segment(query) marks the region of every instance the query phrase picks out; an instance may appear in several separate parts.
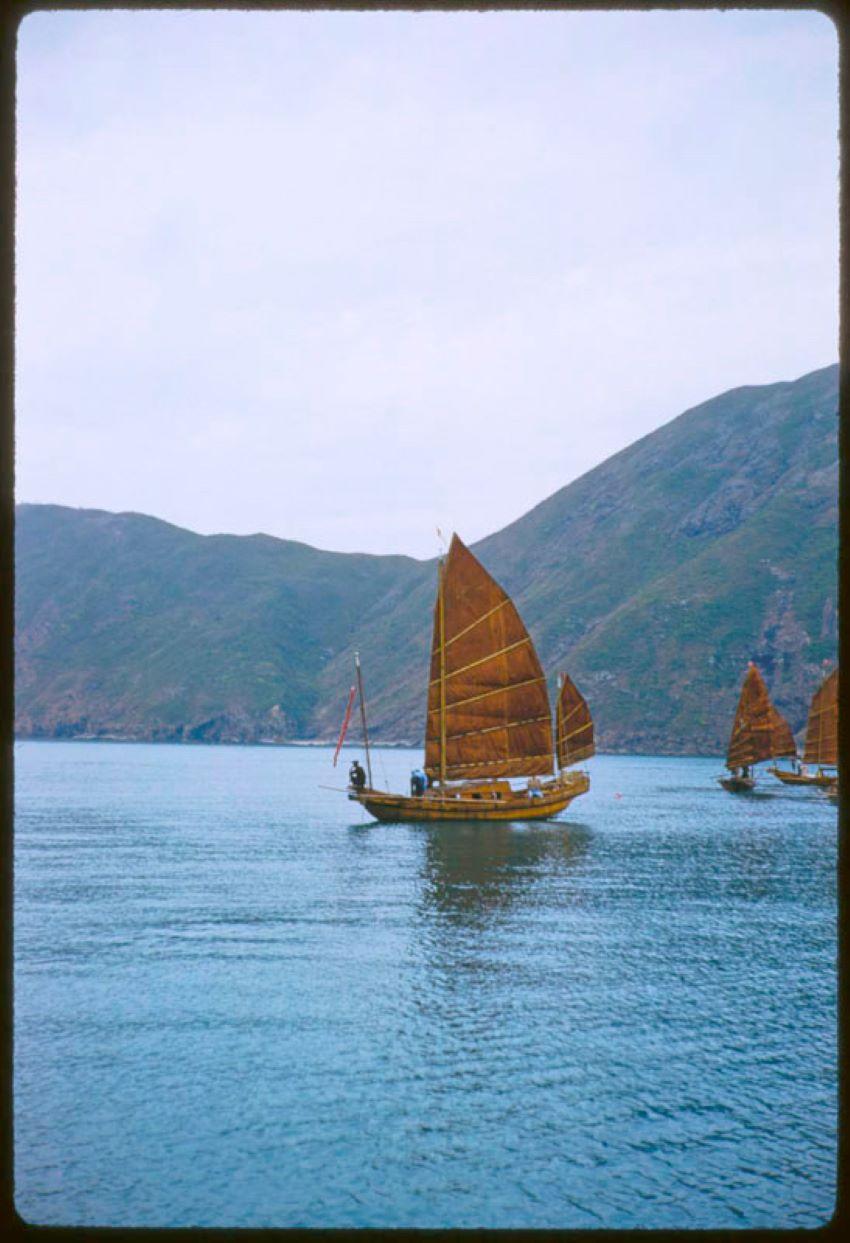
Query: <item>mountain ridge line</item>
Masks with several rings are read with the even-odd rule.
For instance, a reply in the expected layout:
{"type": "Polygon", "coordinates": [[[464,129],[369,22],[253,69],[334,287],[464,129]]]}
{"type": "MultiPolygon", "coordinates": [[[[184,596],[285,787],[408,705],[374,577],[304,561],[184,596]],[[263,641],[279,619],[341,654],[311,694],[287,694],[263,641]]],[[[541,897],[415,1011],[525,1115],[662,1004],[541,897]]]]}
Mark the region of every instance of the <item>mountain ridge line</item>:
{"type": "MultiPolygon", "coordinates": [[[[737,387],[688,409],[562,487],[513,522],[469,546],[518,604],[553,688],[557,669],[567,668],[592,706],[601,751],[665,754],[722,754],[746,660],[759,663],[774,698],[797,732],[804,725],[808,700],[837,649],[837,363],[791,381],[737,387]]],[[[370,727],[375,743],[422,739],[436,557],[422,560],[400,553],[339,553],[260,532],[247,535],[194,532],[153,516],[25,502],[16,507],[16,732],[19,737],[117,737],[150,741],[317,742],[336,736],[355,647],[362,653],[370,727]]]]}

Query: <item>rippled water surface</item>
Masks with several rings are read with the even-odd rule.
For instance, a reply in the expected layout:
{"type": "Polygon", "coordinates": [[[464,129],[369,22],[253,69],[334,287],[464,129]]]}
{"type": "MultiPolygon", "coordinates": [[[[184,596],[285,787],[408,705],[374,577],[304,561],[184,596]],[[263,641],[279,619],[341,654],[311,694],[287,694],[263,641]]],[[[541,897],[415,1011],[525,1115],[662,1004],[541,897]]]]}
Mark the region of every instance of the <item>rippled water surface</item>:
{"type": "MultiPolygon", "coordinates": [[[[592,790],[553,822],[542,825],[380,826],[326,785],[345,784],[327,750],[23,742],[16,747],[15,1082],[16,1204],[25,1219],[40,1224],[140,1225],[532,1227],[785,1227],[821,1225],[834,1211],[836,1141],[835,810],[822,797],[764,780],[762,795],[732,797],[715,784],[716,760],[595,757],[590,763],[592,790]]],[[[419,752],[383,751],[374,756],[375,778],[401,789],[419,752]]]]}

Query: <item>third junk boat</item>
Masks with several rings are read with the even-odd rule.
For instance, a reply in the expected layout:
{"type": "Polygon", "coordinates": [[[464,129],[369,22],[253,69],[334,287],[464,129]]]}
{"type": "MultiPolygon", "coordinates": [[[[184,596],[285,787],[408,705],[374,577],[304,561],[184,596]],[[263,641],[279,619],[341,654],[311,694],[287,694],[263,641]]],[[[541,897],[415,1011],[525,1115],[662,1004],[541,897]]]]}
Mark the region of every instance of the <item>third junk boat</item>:
{"type": "Polygon", "coordinates": [[[514,603],[455,534],[445,561],[440,560],[428,690],[424,775],[413,774],[411,795],[384,793],[365,785],[352,788],[348,794],[381,821],[527,820],[551,818],[590,787],[586,772],[566,769],[594,753],[593,725],[586,702],[568,677],[563,675],[558,698],[555,738],[546,681],[536,651],[514,603]],[[525,786],[513,788],[510,778],[526,778],[525,786]]]}
{"type": "Polygon", "coordinates": [[[808,718],[803,758],[803,765],[812,765],[818,767],[816,772],[807,771],[805,767],[789,771],[774,767],[768,770],[785,784],[818,787],[831,791],[836,785],[837,779],[838,691],[838,670],[836,667],[824,680],[812,698],[808,718]]]}
{"type": "Polygon", "coordinates": [[[756,763],[775,758],[796,757],[796,746],[789,724],[772,704],[765,684],[756,666],[750,661],[741,692],[729,744],[726,763],[730,776],[717,778],[722,786],[731,792],[746,792],[754,789],[755,783],[753,768],[756,763]]]}

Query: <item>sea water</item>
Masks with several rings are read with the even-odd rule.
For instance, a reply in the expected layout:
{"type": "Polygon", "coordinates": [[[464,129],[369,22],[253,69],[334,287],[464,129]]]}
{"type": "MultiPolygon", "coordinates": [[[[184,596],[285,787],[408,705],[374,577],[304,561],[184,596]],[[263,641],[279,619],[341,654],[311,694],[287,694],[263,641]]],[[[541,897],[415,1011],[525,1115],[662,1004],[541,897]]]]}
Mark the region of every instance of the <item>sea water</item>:
{"type": "MultiPolygon", "coordinates": [[[[536,824],[379,825],[340,791],[353,751],[334,770],[328,749],[29,742],[16,745],[14,1048],[15,1204],[29,1223],[104,1226],[619,1228],[815,1227],[831,1218],[836,1188],[836,810],[820,795],[763,778],[758,794],[734,797],[717,786],[718,760],[599,756],[590,761],[591,790],[552,822],[536,824]]],[[[382,750],[371,755],[376,784],[404,790],[420,752],[382,750]]]]}

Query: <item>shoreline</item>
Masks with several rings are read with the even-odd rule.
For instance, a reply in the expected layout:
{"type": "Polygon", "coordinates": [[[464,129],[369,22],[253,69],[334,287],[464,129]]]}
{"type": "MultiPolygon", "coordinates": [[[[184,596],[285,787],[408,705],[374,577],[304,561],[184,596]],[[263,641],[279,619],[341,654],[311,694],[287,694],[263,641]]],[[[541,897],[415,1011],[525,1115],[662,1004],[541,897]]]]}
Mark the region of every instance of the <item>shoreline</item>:
{"type": "MultiPolygon", "coordinates": [[[[252,742],[138,738],[116,735],[78,735],[63,737],[15,734],[12,742],[53,743],[107,743],[114,744],[198,747],[293,748],[305,748],[335,750],[337,744],[335,740],[294,739],[282,741],[274,740],[260,740],[252,742]]],[[[714,752],[657,751],[617,750],[606,749],[595,752],[598,756],[613,757],[635,757],[669,759],[709,759],[722,761],[723,757],[714,752]]],[[[370,751],[387,750],[423,750],[424,742],[394,741],[370,742],[370,751]]],[[[364,750],[363,743],[345,742],[340,750],[364,750]]]]}

